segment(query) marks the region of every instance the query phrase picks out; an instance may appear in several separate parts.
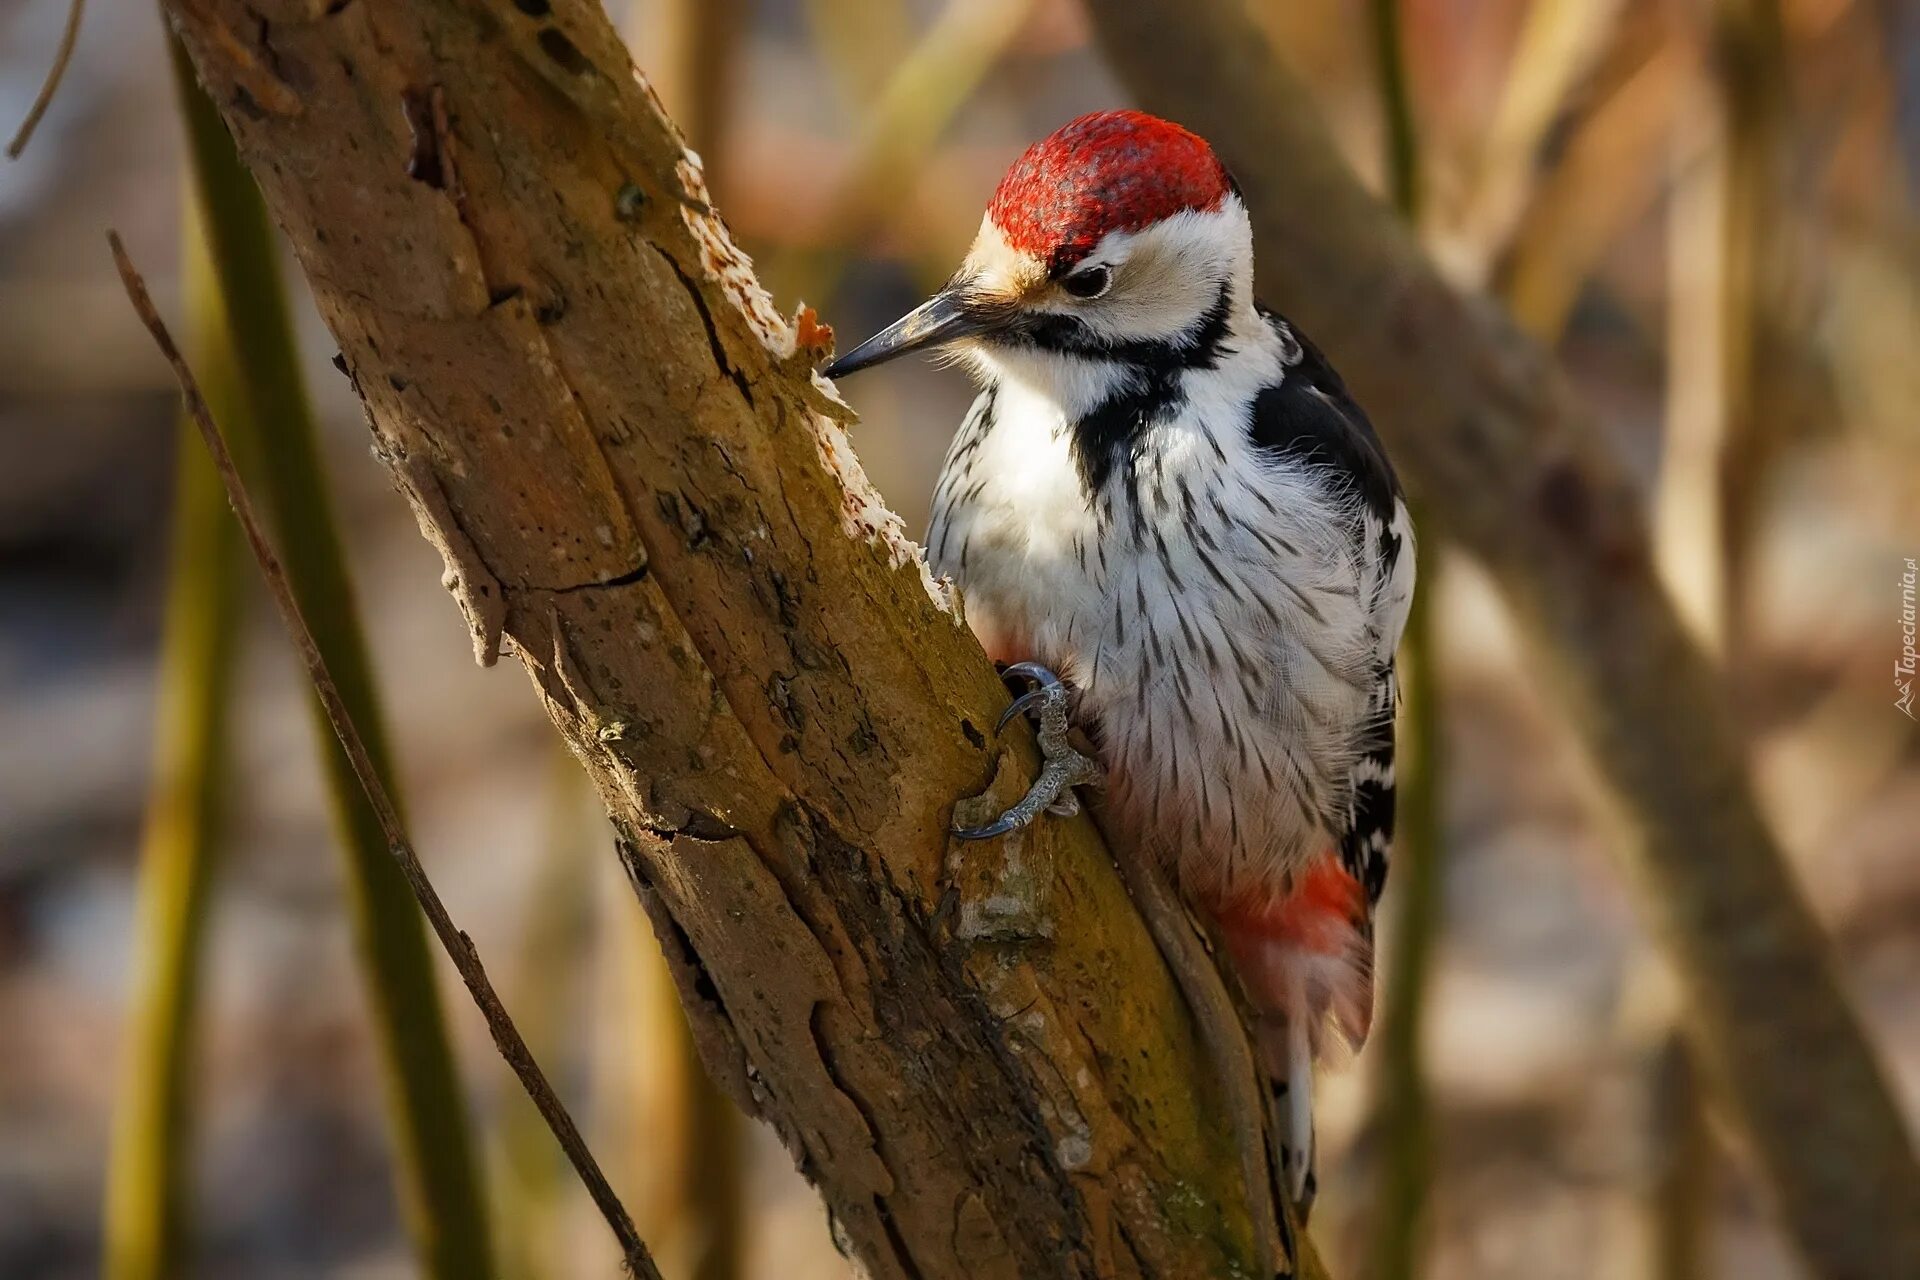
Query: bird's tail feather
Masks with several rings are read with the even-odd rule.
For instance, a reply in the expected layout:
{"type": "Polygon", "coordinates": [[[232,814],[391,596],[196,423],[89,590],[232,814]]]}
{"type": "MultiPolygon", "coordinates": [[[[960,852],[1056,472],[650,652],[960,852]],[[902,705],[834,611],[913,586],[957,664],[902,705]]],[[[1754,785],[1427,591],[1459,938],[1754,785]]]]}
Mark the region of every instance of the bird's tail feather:
{"type": "Polygon", "coordinates": [[[1330,851],[1295,879],[1290,893],[1271,901],[1230,906],[1216,913],[1234,964],[1260,1016],[1258,1040],[1263,1065],[1284,1100],[1280,1121],[1283,1170],[1294,1199],[1304,1206],[1312,1199],[1314,1146],[1312,1103],[1314,1065],[1356,1051],[1368,1036],[1373,1008],[1372,940],[1365,891],[1330,851]]]}

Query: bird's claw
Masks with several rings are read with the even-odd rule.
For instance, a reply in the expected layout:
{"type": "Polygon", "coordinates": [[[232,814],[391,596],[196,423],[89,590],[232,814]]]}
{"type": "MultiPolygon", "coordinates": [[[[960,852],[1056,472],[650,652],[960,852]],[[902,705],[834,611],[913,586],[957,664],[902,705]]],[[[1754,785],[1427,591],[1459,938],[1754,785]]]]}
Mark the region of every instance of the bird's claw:
{"type": "Polygon", "coordinates": [[[1038,708],[1036,737],[1045,764],[1023,798],[996,819],[980,827],[954,829],[955,837],[966,840],[994,839],[1028,826],[1042,811],[1067,817],[1079,813],[1079,801],[1072,788],[1078,785],[1099,782],[1104,777],[1099,765],[1070,745],[1068,709],[1070,690],[1054,673],[1037,663],[1023,662],[1009,666],[1003,674],[1033,681],[1033,687],[1013,701],[995,727],[998,735],[1017,714],[1038,708]]]}
{"type": "MultiPolygon", "coordinates": [[[[1016,698],[1001,715],[997,721],[995,730],[996,736],[1004,732],[1007,725],[1018,716],[1044,700],[1048,696],[1049,686],[1042,685],[1034,688],[1016,698]]],[[[1050,686],[1055,689],[1061,686],[1050,686]]]]}

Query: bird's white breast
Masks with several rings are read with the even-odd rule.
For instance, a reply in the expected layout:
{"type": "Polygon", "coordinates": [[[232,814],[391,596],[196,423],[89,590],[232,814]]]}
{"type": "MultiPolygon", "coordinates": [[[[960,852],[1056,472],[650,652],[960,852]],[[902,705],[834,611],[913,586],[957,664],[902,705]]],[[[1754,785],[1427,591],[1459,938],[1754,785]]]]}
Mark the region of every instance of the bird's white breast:
{"type": "Polygon", "coordinates": [[[996,659],[1039,659],[1079,688],[1081,717],[1096,727],[1119,827],[1177,868],[1189,888],[1215,897],[1268,890],[1328,845],[1345,809],[1357,730],[1366,716],[1380,634],[1370,612],[1378,593],[1352,533],[1354,513],[1308,464],[1281,462],[1255,448],[1247,431],[1250,401],[1280,366],[1256,338],[1218,367],[1188,374],[1181,403],[1143,435],[1129,476],[1117,472],[1091,502],[1075,459],[1069,413],[1084,397],[1023,377],[1019,368],[996,370],[952,445],[936,492],[929,546],[935,568],[960,584],[969,620],[996,659]]]}

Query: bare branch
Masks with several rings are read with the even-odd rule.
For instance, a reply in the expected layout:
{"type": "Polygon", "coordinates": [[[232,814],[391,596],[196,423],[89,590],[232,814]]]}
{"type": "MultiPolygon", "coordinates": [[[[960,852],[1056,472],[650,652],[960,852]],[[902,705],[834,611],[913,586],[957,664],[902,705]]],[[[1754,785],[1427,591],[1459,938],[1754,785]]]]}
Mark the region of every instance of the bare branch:
{"type": "Polygon", "coordinates": [[[6,150],[8,160],[17,159],[24,151],[56,93],[76,47],[84,10],[84,0],[70,0],[66,22],[51,65],[39,91],[6,150]]]}

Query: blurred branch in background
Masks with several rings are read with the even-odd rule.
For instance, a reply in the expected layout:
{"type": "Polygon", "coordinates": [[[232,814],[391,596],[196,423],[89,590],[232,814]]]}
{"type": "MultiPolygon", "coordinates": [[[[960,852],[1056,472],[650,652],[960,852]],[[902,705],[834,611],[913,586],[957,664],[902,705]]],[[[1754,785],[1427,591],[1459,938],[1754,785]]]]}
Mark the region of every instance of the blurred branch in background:
{"type": "MultiPolygon", "coordinates": [[[[356,722],[364,725],[372,761],[391,789],[394,780],[371,667],[333,515],[276,255],[276,240],[252,178],[239,163],[227,130],[175,44],[174,61],[196,185],[238,361],[245,412],[233,420],[236,453],[256,470],[292,588],[356,722]]],[[[390,855],[384,834],[317,702],[314,719],[342,850],[364,985],[381,1052],[395,1176],[408,1228],[425,1274],[436,1280],[467,1280],[493,1271],[493,1249],[463,1091],[449,1041],[418,909],[390,855]]]]}
{"type": "MultiPolygon", "coordinates": [[[[511,1006],[520,1011],[516,1021],[532,1055],[560,1078],[566,1078],[585,994],[583,985],[594,927],[594,886],[592,855],[605,829],[591,819],[590,794],[570,753],[555,745],[547,784],[545,836],[526,892],[520,940],[508,986],[511,1006]]],[[[565,1162],[537,1108],[507,1072],[502,1081],[496,1132],[499,1192],[494,1198],[504,1270],[520,1280],[564,1280],[576,1271],[561,1260],[570,1257],[564,1210],[570,1183],[565,1162]]],[[[622,1009],[616,1016],[633,1017],[632,1009],[622,1009]]],[[[659,1242],[654,1232],[643,1232],[650,1241],[659,1242]]]]}
{"type": "Polygon", "coordinates": [[[1789,1234],[1816,1275],[1838,1279],[1920,1272],[1920,1163],[1878,1063],[1832,969],[1831,953],[1755,803],[1716,670],[1687,633],[1656,577],[1635,484],[1540,350],[1494,310],[1445,287],[1404,230],[1361,189],[1330,144],[1312,102],[1230,0],[1152,6],[1089,0],[1104,48],[1144,105],[1207,134],[1246,188],[1268,293],[1328,349],[1394,448],[1395,460],[1435,517],[1494,573],[1559,696],[1558,704],[1609,784],[1642,907],[1680,973],[1707,1075],[1750,1142],[1775,1191],[1789,1234]]]}
{"type": "Polygon", "coordinates": [[[681,1079],[685,1111],[684,1140],[676,1173],[682,1196],[679,1219],[689,1247],[690,1263],[687,1273],[693,1280],[736,1280],[744,1274],[748,1227],[744,1201],[744,1147],[740,1111],[708,1076],[685,1013],[676,999],[658,1001],[660,1038],[655,1044],[675,1050],[672,1067],[681,1079]]]}
{"type": "MultiPolygon", "coordinates": [[[[778,293],[815,301],[820,310],[829,312],[850,254],[861,251],[872,234],[886,232],[889,215],[897,214],[902,193],[911,189],[917,173],[933,158],[939,137],[997,63],[1030,17],[1035,0],[947,0],[935,20],[894,68],[877,95],[855,114],[866,123],[857,133],[854,156],[829,197],[822,225],[832,241],[804,252],[789,251],[771,256],[763,268],[778,293]]],[[[823,48],[823,58],[834,68],[855,71],[865,60],[835,55],[823,48]]],[[[818,39],[841,38],[845,24],[821,24],[818,39]]]]}
{"type": "Polygon", "coordinates": [[[731,186],[726,172],[728,146],[736,99],[735,84],[746,25],[743,0],[630,0],[624,21],[631,50],[691,147],[701,158],[708,186],[723,199],[731,186]]]}
{"type": "Polygon", "coordinates": [[[56,93],[72,58],[83,20],[84,0],[68,0],[68,10],[62,33],[43,82],[6,149],[8,160],[17,159],[25,150],[56,93]]]}
{"type": "Polygon", "coordinates": [[[1399,0],[1369,0],[1369,26],[1385,141],[1385,169],[1390,204],[1417,236],[1423,205],[1423,176],[1410,80],[1405,53],[1399,0]]]}
{"type": "Polygon", "coordinates": [[[1369,1210],[1370,1276],[1375,1280],[1407,1280],[1421,1274],[1435,1160],[1434,1107],[1427,1080],[1423,1040],[1437,944],[1445,913],[1445,843],[1440,808],[1445,769],[1434,612],[1441,559],[1431,533],[1419,555],[1421,580],[1401,648],[1403,703],[1395,769],[1399,780],[1399,812],[1386,969],[1380,980],[1383,1005],[1374,1056],[1372,1146],[1378,1153],[1377,1190],[1369,1210]]]}
{"type": "MultiPolygon", "coordinates": [[[[1395,769],[1399,784],[1386,970],[1380,979],[1382,1011],[1373,1058],[1373,1108],[1369,1148],[1379,1153],[1374,1195],[1369,1212],[1367,1275],[1373,1280],[1410,1280],[1421,1273],[1428,1230],[1428,1202],[1435,1163],[1433,1109],[1421,1046],[1435,950],[1444,912],[1445,869],[1440,800],[1444,785],[1434,605],[1439,593],[1440,541],[1416,509],[1416,588],[1399,655],[1402,701],[1395,769]]],[[[1370,0],[1369,21],[1385,137],[1389,199],[1417,235],[1422,213],[1422,166],[1398,0],[1370,0]]]]}
{"type": "Polygon", "coordinates": [[[828,81],[849,118],[858,118],[876,102],[913,45],[911,14],[905,0],[804,0],[813,47],[828,68],[828,81]]]}
{"type": "Polygon", "coordinates": [[[748,1257],[761,1256],[781,1253],[780,1231],[748,1211],[749,1158],[753,1150],[741,1111],[708,1074],[663,947],[618,876],[605,880],[609,893],[598,909],[600,984],[593,997],[599,1013],[595,1033],[596,1130],[607,1135],[611,1159],[620,1165],[641,1228],[667,1275],[698,1279],[747,1275],[748,1257]]]}
{"type": "MultiPolygon", "coordinates": [[[[1714,495],[1703,495],[1702,509],[1716,518],[1706,542],[1721,565],[1716,590],[1709,576],[1701,587],[1693,616],[1712,646],[1723,652],[1737,686],[1751,655],[1740,640],[1748,631],[1752,567],[1760,513],[1769,497],[1773,469],[1796,434],[1795,410],[1805,399],[1794,392],[1810,358],[1804,327],[1795,320],[1809,316],[1810,300],[1800,291],[1799,248],[1792,229],[1791,79],[1778,0],[1718,0],[1711,11],[1711,67],[1719,90],[1719,109],[1706,115],[1720,124],[1725,141],[1711,152],[1721,220],[1718,318],[1706,330],[1719,333],[1719,360],[1703,367],[1720,381],[1718,454],[1713,469],[1714,495]]],[[[1670,419],[1669,433],[1682,424],[1670,419]]]]}
{"type": "Polygon", "coordinates": [[[1707,1269],[1716,1185],[1714,1140],[1707,1121],[1706,1100],[1693,1058],[1683,1035],[1670,1020],[1652,1061],[1647,1123],[1655,1139],[1653,1150],[1655,1160],[1645,1192],[1651,1198],[1643,1213],[1652,1230],[1645,1274],[1649,1280],[1694,1280],[1712,1273],[1707,1269]]]}
{"type": "MultiPolygon", "coordinates": [[[[107,1176],[103,1274],[110,1280],[161,1280],[190,1274],[192,1133],[203,971],[210,901],[223,839],[223,809],[229,775],[231,704],[243,610],[238,540],[220,483],[190,422],[183,415],[175,460],[171,544],[157,683],[156,738],[141,850],[130,1002],[107,1176]]],[[[206,393],[214,411],[235,422],[244,414],[228,319],[203,238],[202,220],[189,198],[182,231],[183,289],[192,357],[205,372],[206,393]]]]}
{"type": "MultiPolygon", "coordinates": [[[[1773,0],[1716,0],[1705,13],[1707,53],[1693,62],[1702,70],[1675,121],[1670,165],[1666,417],[1661,466],[1652,506],[1657,565],[1679,610],[1732,689],[1746,688],[1754,660],[1747,610],[1760,506],[1791,429],[1792,399],[1785,394],[1796,361],[1768,346],[1785,325],[1799,331],[1784,282],[1789,278],[1787,155],[1790,80],[1779,9],[1773,0]]],[[[1715,1154],[1703,1094],[1686,1042],[1685,1012],[1663,964],[1650,958],[1637,965],[1630,979],[1659,993],[1640,998],[1665,1014],[1641,1017],[1641,1073],[1650,1097],[1649,1265],[1657,1280],[1687,1280],[1707,1266],[1715,1154]]],[[[1741,719],[1736,730],[1750,733],[1752,719],[1741,719]]]]}
{"type": "Polygon", "coordinates": [[[1538,0],[1526,7],[1522,26],[1508,64],[1499,99],[1476,152],[1469,159],[1462,208],[1450,219],[1439,250],[1442,257],[1457,257],[1466,280],[1484,281],[1492,253],[1512,240],[1513,230],[1534,194],[1548,139],[1565,116],[1570,95],[1591,73],[1619,24],[1623,0],[1538,0]]]}
{"type": "Polygon", "coordinates": [[[681,1073],[683,1061],[674,1051],[670,1021],[681,1016],[679,992],[650,922],[631,895],[618,868],[601,868],[595,921],[598,934],[591,1047],[595,1131],[607,1135],[607,1156],[621,1185],[632,1188],[631,1199],[639,1228],[655,1249],[666,1275],[681,1276],[688,1270],[690,1224],[685,1211],[686,1185],[682,1152],[686,1141],[688,1113],[681,1073]]]}
{"type": "Polygon", "coordinates": [[[1656,951],[1645,949],[1628,964],[1621,981],[1615,1030],[1633,1079],[1635,1124],[1630,1147],[1626,1229],[1612,1233],[1605,1274],[1660,1280],[1692,1280],[1717,1273],[1710,1266],[1714,1206],[1719,1183],[1716,1142],[1708,1120],[1706,1094],[1684,1032],[1685,1007],[1671,965],[1656,951]]]}
{"type": "Polygon", "coordinates": [[[1557,345],[1583,289],[1623,230],[1646,212],[1663,192],[1666,171],[1659,159],[1674,130],[1676,104],[1696,63],[1686,42],[1673,39],[1664,20],[1641,20],[1615,47],[1616,71],[1569,122],[1557,161],[1531,194],[1491,273],[1517,324],[1549,347],[1557,345]],[[1650,39],[1636,35],[1641,27],[1653,27],[1650,39]]]}
{"type": "Polygon", "coordinates": [[[1658,482],[1651,505],[1658,564],[1680,611],[1702,645],[1725,664],[1729,602],[1723,494],[1720,477],[1731,440],[1733,400],[1746,398],[1732,384],[1745,367],[1745,318],[1736,314],[1750,280],[1747,264],[1735,261],[1743,248],[1728,236],[1745,219],[1734,212],[1733,159],[1724,100],[1709,66],[1680,98],[1667,165],[1671,186],[1668,208],[1667,357],[1665,420],[1658,482]]]}

